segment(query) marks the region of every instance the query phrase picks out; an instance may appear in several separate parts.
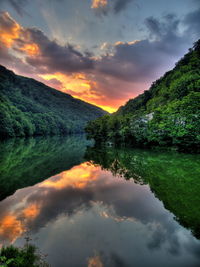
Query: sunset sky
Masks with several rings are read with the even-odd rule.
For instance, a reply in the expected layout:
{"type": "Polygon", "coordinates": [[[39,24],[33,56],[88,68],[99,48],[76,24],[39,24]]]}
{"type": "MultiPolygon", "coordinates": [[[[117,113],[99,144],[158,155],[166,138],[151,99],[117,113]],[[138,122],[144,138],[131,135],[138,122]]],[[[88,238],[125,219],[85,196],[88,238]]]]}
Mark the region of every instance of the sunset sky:
{"type": "Polygon", "coordinates": [[[200,0],[86,0],[0,0],[0,64],[12,69],[18,74],[34,78],[43,82],[50,86],[101,107],[110,112],[114,111],[120,106],[126,103],[128,99],[133,98],[150,87],[151,83],[173,67],[175,63],[182,57],[200,36],[200,0]]]}

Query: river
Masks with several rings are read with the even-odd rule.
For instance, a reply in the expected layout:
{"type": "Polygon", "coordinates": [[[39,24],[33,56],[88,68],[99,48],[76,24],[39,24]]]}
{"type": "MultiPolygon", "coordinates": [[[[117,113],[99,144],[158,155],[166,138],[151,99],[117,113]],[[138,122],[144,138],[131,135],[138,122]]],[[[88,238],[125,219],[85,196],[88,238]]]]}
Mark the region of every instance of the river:
{"type": "Polygon", "coordinates": [[[91,142],[87,141],[84,136],[33,138],[25,139],[11,139],[0,144],[0,246],[11,244],[22,246],[27,235],[43,254],[47,254],[47,261],[54,267],[80,267],[84,266],[93,267],[121,267],[126,266],[147,267],[195,267],[200,266],[200,155],[185,154],[174,152],[142,150],[136,149],[94,148],[91,142]]]}

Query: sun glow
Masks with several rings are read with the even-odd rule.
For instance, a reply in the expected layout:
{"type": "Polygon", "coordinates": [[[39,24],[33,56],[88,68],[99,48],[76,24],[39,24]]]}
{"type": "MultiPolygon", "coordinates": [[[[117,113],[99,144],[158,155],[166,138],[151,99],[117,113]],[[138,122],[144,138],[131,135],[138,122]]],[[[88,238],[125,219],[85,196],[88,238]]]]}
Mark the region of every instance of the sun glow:
{"type": "Polygon", "coordinates": [[[50,74],[40,75],[39,76],[48,81],[50,81],[53,79],[55,79],[61,82],[62,86],[59,88],[58,89],[64,92],[66,92],[71,94],[74,96],[81,98],[80,96],[83,95],[85,95],[90,98],[94,98],[97,97],[92,91],[92,87],[96,85],[96,83],[87,79],[87,78],[84,74],[80,73],[75,73],[71,75],[66,75],[62,73],[58,72],[54,74],[50,74]]]}
{"type": "MultiPolygon", "coordinates": [[[[35,31],[23,27],[14,20],[7,12],[3,12],[0,16],[0,46],[4,47],[11,55],[17,58],[19,62],[27,63],[26,65],[36,64],[34,68],[37,74],[33,74],[35,79],[42,78],[41,82],[45,82],[46,84],[63,92],[72,95],[73,97],[97,106],[111,113],[115,112],[120,103],[116,102],[115,98],[108,96],[107,91],[108,89],[105,82],[98,78],[98,76],[91,71],[91,73],[79,72],[66,73],[60,72],[52,73],[50,69],[48,72],[48,65],[44,65],[44,67],[36,69],[39,60],[41,66],[45,60],[45,54],[43,50],[43,47],[33,33],[35,31]],[[48,74],[43,74],[44,70],[48,74]]],[[[92,8],[102,7],[107,5],[107,0],[94,0],[92,3],[92,8]]],[[[12,66],[12,70],[17,71],[17,66],[12,66]]]]}
{"type": "Polygon", "coordinates": [[[113,113],[117,111],[117,108],[106,106],[102,105],[98,105],[99,107],[105,110],[110,113],[113,113]]]}
{"type": "MultiPolygon", "coordinates": [[[[116,112],[117,108],[107,105],[102,104],[102,95],[95,90],[98,86],[97,83],[88,79],[85,74],[81,73],[77,73],[70,75],[66,75],[62,73],[58,72],[54,74],[48,74],[38,75],[44,80],[48,81],[48,85],[50,85],[51,87],[51,80],[55,79],[61,83],[61,85],[56,87],[59,90],[70,94],[74,97],[90,103],[91,104],[98,106],[107,111],[110,113],[116,112]]],[[[52,87],[54,87],[53,83],[52,87]]]]}

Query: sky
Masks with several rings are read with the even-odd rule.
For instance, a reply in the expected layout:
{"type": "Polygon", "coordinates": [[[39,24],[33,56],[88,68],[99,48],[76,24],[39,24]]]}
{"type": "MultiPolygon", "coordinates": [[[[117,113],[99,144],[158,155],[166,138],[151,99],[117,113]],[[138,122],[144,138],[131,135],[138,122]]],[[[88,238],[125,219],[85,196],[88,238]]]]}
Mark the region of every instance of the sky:
{"type": "Polygon", "coordinates": [[[50,86],[83,100],[101,107],[109,112],[113,112],[128,101],[149,88],[153,81],[159,78],[167,71],[174,67],[175,63],[187,52],[200,37],[200,0],[74,0],[0,0],[0,63],[18,74],[34,78],[50,86]]]}

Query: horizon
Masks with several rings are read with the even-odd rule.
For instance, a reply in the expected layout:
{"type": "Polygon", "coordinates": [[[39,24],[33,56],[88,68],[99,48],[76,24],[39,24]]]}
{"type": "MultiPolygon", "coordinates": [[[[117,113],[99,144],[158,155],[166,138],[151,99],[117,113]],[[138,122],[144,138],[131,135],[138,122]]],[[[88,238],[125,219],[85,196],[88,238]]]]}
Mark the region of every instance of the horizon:
{"type": "Polygon", "coordinates": [[[19,0],[9,1],[2,0],[0,4],[0,63],[17,74],[35,79],[47,85],[84,101],[102,108],[110,113],[114,112],[130,99],[134,98],[149,88],[152,82],[174,67],[175,63],[188,51],[199,38],[200,18],[200,1],[179,0],[175,3],[171,0],[167,2],[155,0],[153,4],[145,0],[104,0],[82,1],[62,0],[56,1],[50,0],[40,1],[19,0]]]}

